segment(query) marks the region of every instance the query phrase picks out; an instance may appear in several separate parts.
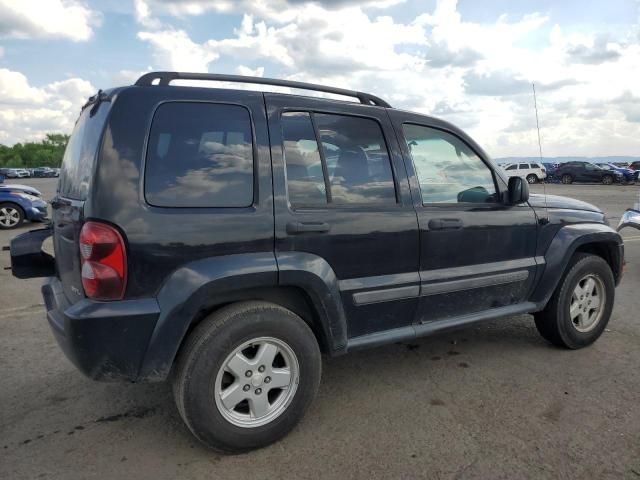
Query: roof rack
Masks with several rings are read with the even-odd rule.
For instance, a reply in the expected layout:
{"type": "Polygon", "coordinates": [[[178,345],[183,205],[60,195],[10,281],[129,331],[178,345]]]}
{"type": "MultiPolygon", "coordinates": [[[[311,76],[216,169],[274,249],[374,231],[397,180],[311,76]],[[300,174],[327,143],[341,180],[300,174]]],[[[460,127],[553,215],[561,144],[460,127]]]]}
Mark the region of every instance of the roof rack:
{"type": "Polygon", "coordinates": [[[159,71],[161,72],[152,72],[142,75],[135,83],[136,86],[168,85],[172,80],[195,80],[216,81],[270,85],[322,92],[358,98],[357,99],[363,104],[383,107],[388,108],[392,108],[387,102],[378,97],[367,93],[303,82],[248,76],[202,73],[191,73],[159,71]]]}

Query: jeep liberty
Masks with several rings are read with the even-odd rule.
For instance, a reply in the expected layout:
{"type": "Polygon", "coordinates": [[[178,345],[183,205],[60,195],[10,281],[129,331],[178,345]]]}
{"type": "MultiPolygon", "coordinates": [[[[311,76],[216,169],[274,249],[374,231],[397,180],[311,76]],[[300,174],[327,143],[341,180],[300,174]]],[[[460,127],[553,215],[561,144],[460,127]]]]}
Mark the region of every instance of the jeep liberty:
{"type": "Polygon", "coordinates": [[[584,202],[557,196],[530,195],[526,180],[507,176],[469,136],[448,122],[397,109],[371,94],[305,83],[228,75],[155,72],[143,75],[134,85],[99,92],[84,105],[64,155],[50,226],[17,236],[11,243],[12,269],[17,278],[47,277],[42,289],[51,330],[64,352],[80,371],[93,379],[138,382],[171,381],[179,413],[195,437],[217,451],[232,453],[263,447],[284,436],[297,424],[316,394],[321,376],[321,357],[414,338],[499,317],[531,313],[541,335],[553,345],[573,349],[588,346],[602,334],[611,315],[616,287],[623,273],[623,241],[598,208],[584,202]],[[344,96],[344,100],[279,93],[176,85],[176,80],[224,81],[271,85],[344,96]],[[42,249],[42,242],[52,235],[54,255],[42,249]]]}

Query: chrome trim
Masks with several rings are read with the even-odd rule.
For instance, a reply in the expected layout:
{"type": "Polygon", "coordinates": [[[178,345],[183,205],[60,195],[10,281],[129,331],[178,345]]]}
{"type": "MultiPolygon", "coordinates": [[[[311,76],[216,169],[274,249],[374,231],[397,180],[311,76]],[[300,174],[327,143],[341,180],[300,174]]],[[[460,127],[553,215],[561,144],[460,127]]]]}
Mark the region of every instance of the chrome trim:
{"type": "Polygon", "coordinates": [[[434,283],[421,283],[420,296],[428,296],[454,292],[464,290],[469,290],[525,281],[529,276],[529,271],[525,270],[520,271],[498,274],[434,283]]]}
{"type": "Polygon", "coordinates": [[[376,290],[370,290],[353,294],[353,300],[355,305],[360,305],[390,301],[418,297],[420,293],[420,288],[419,284],[414,286],[410,286],[376,290]]]}

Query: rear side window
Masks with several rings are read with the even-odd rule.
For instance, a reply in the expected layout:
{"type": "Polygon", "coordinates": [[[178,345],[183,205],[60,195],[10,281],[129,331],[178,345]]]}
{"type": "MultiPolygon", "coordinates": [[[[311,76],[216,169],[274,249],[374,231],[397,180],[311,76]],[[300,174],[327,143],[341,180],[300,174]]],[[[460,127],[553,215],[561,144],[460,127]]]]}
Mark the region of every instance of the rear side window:
{"type": "Polygon", "coordinates": [[[300,112],[287,112],[282,115],[282,128],[289,200],[293,206],[333,205],[397,203],[391,166],[387,148],[380,126],[375,120],[341,115],[300,112]]]}
{"type": "Polygon", "coordinates": [[[235,105],[188,102],[172,102],[163,104],[156,111],[150,133],[145,171],[145,196],[148,204],[165,207],[245,207],[253,204],[253,148],[251,120],[248,110],[243,107],[235,105]]]}
{"type": "Polygon", "coordinates": [[[96,158],[100,144],[101,136],[107,115],[111,107],[111,102],[103,102],[98,105],[97,110],[93,107],[88,107],[84,109],[76,123],[63,157],[58,186],[58,194],[64,197],[77,200],[86,200],[96,158]]]}
{"type": "Polygon", "coordinates": [[[533,163],[535,164],[531,164],[531,167],[534,168],[541,168],[539,164],[533,163]]]}

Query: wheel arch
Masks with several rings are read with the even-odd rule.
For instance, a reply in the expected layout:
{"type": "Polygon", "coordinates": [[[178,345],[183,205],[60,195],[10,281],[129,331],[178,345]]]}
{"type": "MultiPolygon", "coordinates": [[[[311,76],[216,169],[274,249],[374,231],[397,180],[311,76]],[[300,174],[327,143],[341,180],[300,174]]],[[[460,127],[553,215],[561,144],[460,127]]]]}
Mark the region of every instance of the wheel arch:
{"type": "Polygon", "coordinates": [[[544,308],[555,290],[560,280],[564,275],[572,257],[576,253],[588,253],[597,255],[604,259],[611,268],[616,286],[620,281],[623,273],[624,249],[621,236],[609,226],[602,224],[577,224],[565,226],[558,231],[549,246],[545,254],[545,268],[530,299],[537,304],[539,309],[544,308]]]}
{"type": "Polygon", "coordinates": [[[157,296],[161,312],[139,370],[138,381],[162,381],[169,375],[178,352],[191,330],[208,315],[229,304],[255,300],[268,302],[287,308],[302,318],[311,327],[322,352],[334,354],[346,346],[346,321],[343,316],[337,319],[331,316],[334,312],[342,312],[339,293],[336,297],[331,294],[332,286],[325,283],[326,279],[309,270],[298,270],[284,275],[285,279],[294,279],[298,280],[288,284],[280,284],[278,266],[272,252],[235,255],[200,260],[186,265],[175,271],[163,286],[157,296]],[[333,325],[337,322],[342,327],[337,330],[333,325]]]}

